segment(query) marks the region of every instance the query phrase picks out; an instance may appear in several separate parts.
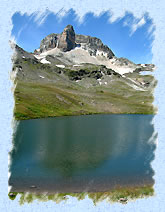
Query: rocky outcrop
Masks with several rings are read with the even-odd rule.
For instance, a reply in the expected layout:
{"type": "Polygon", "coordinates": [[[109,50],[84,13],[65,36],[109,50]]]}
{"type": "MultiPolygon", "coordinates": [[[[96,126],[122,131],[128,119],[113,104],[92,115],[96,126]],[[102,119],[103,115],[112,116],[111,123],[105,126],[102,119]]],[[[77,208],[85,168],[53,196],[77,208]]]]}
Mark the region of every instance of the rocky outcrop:
{"type": "Polygon", "coordinates": [[[76,44],[75,43],[75,33],[72,25],[67,25],[63,32],[60,36],[57,46],[57,48],[58,48],[65,52],[75,48],[76,44]]]}
{"type": "Polygon", "coordinates": [[[23,59],[25,61],[29,61],[34,64],[38,63],[39,61],[35,58],[33,54],[26,51],[20,47],[16,44],[14,44],[13,47],[15,51],[13,55],[13,61],[15,64],[19,63],[18,61],[23,59]]]}
{"type": "Polygon", "coordinates": [[[78,35],[77,33],[76,38],[76,45],[83,48],[84,49],[89,51],[87,52],[89,52],[91,56],[95,56],[99,55],[101,56],[105,56],[110,59],[114,56],[114,54],[110,48],[106,45],[103,44],[101,40],[95,37],[88,36],[82,35],[78,35]]]}
{"type": "Polygon", "coordinates": [[[57,47],[57,41],[59,40],[60,34],[57,34],[53,33],[47,36],[41,41],[39,51],[41,53],[43,52],[54,48],[57,47]]]}
{"type": "Polygon", "coordinates": [[[114,55],[114,54],[110,48],[106,45],[103,44],[101,40],[95,37],[88,36],[84,35],[75,34],[75,33],[74,29],[72,25],[67,25],[64,30],[61,34],[57,34],[53,33],[45,37],[41,42],[39,50],[40,53],[57,47],[58,48],[65,52],[74,49],[75,47],[79,47],[83,49],[88,51],[91,56],[99,56],[97,55],[108,57],[106,58],[111,59],[114,55]]]}
{"type": "Polygon", "coordinates": [[[98,65],[97,67],[91,65],[90,64],[91,68],[88,66],[85,65],[85,64],[79,68],[75,70],[71,70],[68,72],[67,70],[63,70],[63,73],[67,75],[68,75],[69,79],[74,81],[75,80],[81,80],[85,78],[92,78],[97,80],[102,78],[103,76],[107,76],[114,75],[119,78],[122,76],[114,71],[114,70],[106,68],[106,67],[102,65],[98,65]]]}

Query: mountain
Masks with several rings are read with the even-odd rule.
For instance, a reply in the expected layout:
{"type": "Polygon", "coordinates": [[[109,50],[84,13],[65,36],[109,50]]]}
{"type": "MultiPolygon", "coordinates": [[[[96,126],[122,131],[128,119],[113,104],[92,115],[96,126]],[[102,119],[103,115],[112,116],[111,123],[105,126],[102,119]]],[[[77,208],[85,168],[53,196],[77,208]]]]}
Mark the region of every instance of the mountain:
{"type": "Polygon", "coordinates": [[[14,81],[16,86],[14,91],[15,103],[14,115],[16,119],[21,119],[38,118],[51,116],[74,115],[100,113],[154,113],[156,108],[152,105],[153,99],[153,90],[156,85],[156,81],[151,74],[144,75],[143,72],[149,73],[155,69],[154,64],[136,64],[125,58],[117,58],[110,48],[102,43],[99,38],[83,35],[79,35],[75,33],[73,26],[67,25],[61,34],[57,34],[53,33],[47,36],[42,40],[39,48],[32,53],[27,52],[17,45],[11,44],[15,50],[13,57],[13,65],[11,77],[14,81]]]}
{"type": "Polygon", "coordinates": [[[65,52],[73,49],[76,47],[78,47],[88,51],[91,56],[96,56],[99,52],[100,50],[100,55],[102,53],[108,57],[109,59],[113,57],[114,55],[114,53],[107,47],[109,46],[104,45],[101,40],[95,37],[93,37],[82,35],[75,34],[75,32],[72,25],[68,25],[61,34],[54,34],[54,33],[49,35],[42,40],[41,43],[39,50],[40,53],[47,51],[56,47],[59,49],[60,49],[65,52]]]}

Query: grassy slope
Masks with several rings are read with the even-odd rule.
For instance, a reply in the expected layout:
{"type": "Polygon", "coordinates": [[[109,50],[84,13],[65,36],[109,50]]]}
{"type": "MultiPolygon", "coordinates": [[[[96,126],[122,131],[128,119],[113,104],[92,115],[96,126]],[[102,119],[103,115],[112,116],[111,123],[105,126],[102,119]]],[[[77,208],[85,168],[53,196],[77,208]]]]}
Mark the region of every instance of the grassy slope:
{"type": "MultiPolygon", "coordinates": [[[[153,100],[152,88],[145,91],[134,90],[130,85],[130,81],[125,78],[120,77],[116,75],[104,76],[106,81],[108,82],[107,86],[103,85],[99,85],[98,81],[94,78],[93,71],[98,71],[100,67],[95,65],[85,64],[83,69],[87,73],[91,74],[91,77],[83,77],[77,84],[75,80],[71,80],[67,77],[72,77],[76,75],[77,69],[73,70],[69,68],[61,69],[53,65],[37,63],[35,65],[30,59],[18,59],[17,64],[13,64],[13,69],[18,65],[22,66],[22,70],[17,75],[15,82],[16,86],[14,94],[15,98],[15,104],[14,115],[16,119],[28,119],[48,117],[70,115],[94,114],[97,113],[122,113],[129,114],[133,113],[146,114],[151,114],[155,113],[155,109],[152,104],[153,100]],[[44,79],[40,78],[40,75],[45,77],[44,79]],[[62,69],[65,74],[62,74],[62,69]]],[[[151,75],[143,76],[137,73],[127,74],[126,76],[132,79],[138,79],[152,82],[153,78],[151,75]]]]}
{"type": "MultiPolygon", "coordinates": [[[[107,86],[101,86],[97,85],[87,88],[87,83],[83,80],[78,83],[71,81],[66,81],[60,77],[50,69],[48,65],[38,64],[36,65],[30,64],[26,61],[20,65],[23,65],[23,70],[27,69],[31,78],[36,79],[32,80],[27,78],[23,79],[19,76],[16,80],[16,88],[14,93],[15,101],[14,115],[16,119],[27,119],[47,117],[70,115],[92,114],[97,113],[132,113],[153,114],[155,111],[152,104],[153,100],[153,95],[151,90],[145,91],[137,91],[126,84],[126,82],[121,79],[112,80],[107,86]],[[38,77],[38,73],[47,77],[51,81],[36,80],[38,77]],[[53,81],[54,78],[58,78],[58,81],[53,81]]],[[[152,186],[145,186],[143,187],[125,188],[121,188],[108,192],[86,193],[63,193],[48,195],[30,193],[26,194],[21,192],[20,204],[27,202],[32,202],[35,198],[42,201],[49,200],[53,200],[57,202],[64,200],[68,195],[76,197],[79,199],[84,199],[87,194],[95,203],[105,199],[112,201],[118,201],[121,197],[131,199],[150,196],[154,193],[152,186]]],[[[136,74],[128,74],[129,77],[145,78],[136,74]]],[[[13,200],[17,194],[16,192],[13,196],[9,196],[13,200]]],[[[88,79],[89,83],[93,83],[93,79],[88,79]]],[[[144,77],[147,79],[152,80],[151,77],[144,77]]],[[[94,83],[96,83],[96,79],[94,83]]]]}
{"type": "Polygon", "coordinates": [[[106,200],[109,202],[118,202],[124,203],[128,200],[133,200],[138,198],[142,198],[152,196],[154,195],[154,191],[152,186],[151,185],[147,185],[147,186],[136,187],[118,188],[108,192],[92,192],[72,193],[62,193],[48,194],[30,193],[26,193],[22,192],[22,193],[11,192],[9,193],[9,197],[12,201],[16,198],[17,194],[21,195],[19,200],[20,204],[29,203],[33,202],[34,200],[45,201],[51,200],[56,202],[57,203],[68,199],[68,196],[76,197],[79,200],[83,200],[88,194],[88,197],[92,200],[94,204],[96,204],[101,201],[106,200]],[[122,198],[126,200],[122,202],[120,199],[122,198]]]}
{"type": "Polygon", "coordinates": [[[33,82],[18,81],[14,94],[15,96],[15,105],[14,114],[16,119],[27,119],[58,116],[71,115],[91,114],[98,113],[133,113],[152,114],[154,113],[154,109],[152,104],[153,98],[152,94],[141,91],[135,91],[125,84],[122,85],[122,82],[112,82],[111,87],[102,86],[98,86],[94,88],[96,89],[91,88],[87,89],[81,86],[77,87],[70,87],[63,85],[53,84],[31,83],[33,82]]]}

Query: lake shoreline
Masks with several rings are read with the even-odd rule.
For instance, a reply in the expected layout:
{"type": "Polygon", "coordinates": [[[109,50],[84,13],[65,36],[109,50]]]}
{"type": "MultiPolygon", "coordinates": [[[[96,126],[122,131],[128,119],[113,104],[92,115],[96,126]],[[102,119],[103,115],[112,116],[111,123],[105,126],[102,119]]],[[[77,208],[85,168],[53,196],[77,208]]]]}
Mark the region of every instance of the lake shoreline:
{"type": "Polygon", "coordinates": [[[92,113],[76,114],[70,115],[70,114],[54,116],[44,116],[33,118],[35,117],[28,117],[20,119],[19,119],[16,117],[14,117],[15,122],[16,121],[20,121],[33,120],[43,119],[47,119],[51,118],[49,119],[64,117],[72,117],[85,116],[100,115],[151,115],[153,116],[157,114],[156,112],[150,113],[145,112],[143,113],[133,113],[129,112],[131,113],[92,113]]]}
{"type": "Polygon", "coordinates": [[[51,200],[56,202],[57,203],[68,199],[68,197],[75,197],[79,200],[83,200],[84,199],[88,196],[93,202],[95,204],[101,201],[106,200],[111,203],[114,202],[127,203],[127,201],[135,200],[138,198],[142,198],[151,197],[155,194],[154,193],[153,185],[147,185],[139,187],[135,186],[133,187],[117,188],[110,191],[102,192],[74,192],[68,193],[70,192],[64,193],[65,192],[61,193],[37,192],[12,192],[10,191],[8,195],[11,200],[15,199],[17,195],[20,195],[19,203],[21,205],[25,203],[30,203],[34,201],[35,200],[43,201],[47,201],[51,200]]]}

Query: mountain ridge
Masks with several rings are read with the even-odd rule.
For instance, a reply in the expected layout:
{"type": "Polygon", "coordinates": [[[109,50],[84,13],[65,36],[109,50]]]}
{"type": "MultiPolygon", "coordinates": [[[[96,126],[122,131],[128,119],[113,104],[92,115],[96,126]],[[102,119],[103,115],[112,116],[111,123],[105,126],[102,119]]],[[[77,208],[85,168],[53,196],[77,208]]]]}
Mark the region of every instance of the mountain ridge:
{"type": "Polygon", "coordinates": [[[116,114],[126,113],[127,114],[152,114],[156,112],[156,108],[152,105],[153,99],[153,91],[157,83],[153,76],[148,74],[156,68],[153,64],[136,64],[125,58],[118,58],[113,54],[112,58],[108,58],[106,52],[97,49],[106,47],[101,40],[96,38],[92,42],[87,35],[84,41],[84,36],[79,35],[79,46],[76,42],[76,34],[67,32],[73,28],[69,26],[69,30],[64,30],[65,33],[60,34],[61,41],[55,40],[56,44],[51,41],[52,35],[48,35],[47,41],[41,41],[41,48],[45,43],[50,47],[41,52],[40,50],[30,53],[24,50],[16,44],[11,44],[15,51],[13,58],[13,66],[11,76],[15,84],[15,89],[14,93],[15,101],[14,115],[17,120],[21,119],[40,118],[57,116],[72,115],[99,114],[111,113],[116,114]],[[89,50],[92,48],[93,53],[97,55],[91,55],[89,50]],[[143,72],[147,72],[147,75],[143,75],[143,72]],[[97,41],[100,44],[96,45],[97,41]],[[84,42],[84,46],[81,44],[84,42]]]}
{"type": "Polygon", "coordinates": [[[59,33],[52,33],[47,36],[41,41],[39,50],[34,52],[37,53],[37,52],[41,53],[56,47],[62,49],[65,53],[65,51],[69,51],[75,48],[76,47],[81,47],[85,50],[88,50],[91,56],[96,56],[98,50],[107,55],[107,58],[111,59],[114,55],[115,56],[111,49],[106,45],[104,45],[102,41],[99,38],[93,37],[86,35],[76,34],[72,25],[67,25],[64,29],[64,30],[61,34],[59,33]]]}

